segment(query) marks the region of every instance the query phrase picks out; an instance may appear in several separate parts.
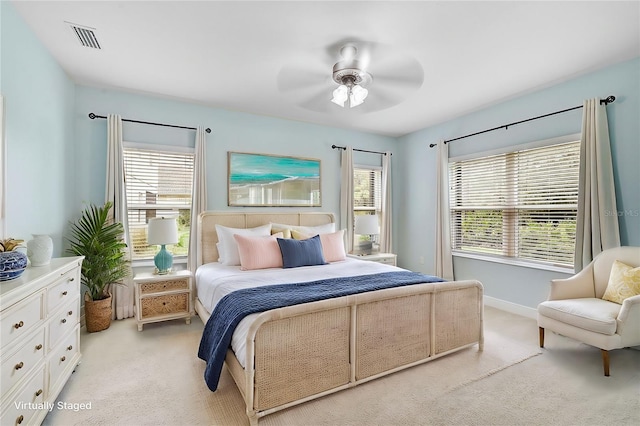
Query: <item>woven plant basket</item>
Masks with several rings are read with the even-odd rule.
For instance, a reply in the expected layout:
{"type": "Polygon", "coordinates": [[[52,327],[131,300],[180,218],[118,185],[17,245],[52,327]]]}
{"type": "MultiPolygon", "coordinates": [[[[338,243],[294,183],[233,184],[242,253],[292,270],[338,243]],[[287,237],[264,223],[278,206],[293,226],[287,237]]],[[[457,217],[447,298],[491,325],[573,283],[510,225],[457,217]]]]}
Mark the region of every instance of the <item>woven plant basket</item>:
{"type": "Polygon", "coordinates": [[[85,319],[87,332],[98,332],[109,328],[112,316],[111,295],[107,298],[101,300],[93,301],[87,292],[84,297],[85,303],[85,319]]]}

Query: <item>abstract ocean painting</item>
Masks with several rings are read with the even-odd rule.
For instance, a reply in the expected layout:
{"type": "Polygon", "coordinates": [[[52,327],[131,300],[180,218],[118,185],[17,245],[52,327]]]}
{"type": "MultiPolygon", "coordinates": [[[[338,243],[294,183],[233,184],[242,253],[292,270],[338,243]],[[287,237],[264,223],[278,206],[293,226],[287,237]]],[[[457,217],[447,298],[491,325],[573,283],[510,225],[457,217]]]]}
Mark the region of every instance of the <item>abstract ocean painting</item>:
{"type": "Polygon", "coordinates": [[[228,152],[228,206],[321,206],[320,187],[320,173],[321,167],[320,160],[263,154],[228,152]]]}

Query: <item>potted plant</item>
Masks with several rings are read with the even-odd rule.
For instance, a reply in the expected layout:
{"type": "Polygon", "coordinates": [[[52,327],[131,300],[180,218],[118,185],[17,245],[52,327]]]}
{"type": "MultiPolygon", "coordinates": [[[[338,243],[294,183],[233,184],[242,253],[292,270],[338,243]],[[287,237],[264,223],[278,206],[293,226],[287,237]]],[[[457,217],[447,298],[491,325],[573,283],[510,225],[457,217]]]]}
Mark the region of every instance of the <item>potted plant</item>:
{"type": "Polygon", "coordinates": [[[109,288],[110,284],[121,285],[123,279],[129,276],[129,267],[125,251],[126,245],[123,241],[124,228],[120,222],[114,222],[109,219],[109,211],[112,206],[112,202],[107,202],[102,206],[90,205],[82,213],[81,217],[74,223],[70,223],[72,237],[67,239],[72,247],[67,251],[75,256],[85,256],[81,269],[81,279],[87,290],[84,295],[86,328],[88,332],[102,331],[110,326],[112,314],[111,299],[109,288]]]}

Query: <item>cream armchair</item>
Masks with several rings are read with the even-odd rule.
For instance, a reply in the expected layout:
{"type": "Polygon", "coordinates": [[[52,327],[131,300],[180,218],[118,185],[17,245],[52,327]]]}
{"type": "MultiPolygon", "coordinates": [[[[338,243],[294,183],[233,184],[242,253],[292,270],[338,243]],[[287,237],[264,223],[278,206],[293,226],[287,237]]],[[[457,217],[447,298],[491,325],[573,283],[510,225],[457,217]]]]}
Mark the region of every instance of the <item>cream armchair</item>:
{"type": "Polygon", "coordinates": [[[629,297],[620,304],[601,299],[607,287],[613,263],[617,260],[632,267],[640,266],[640,247],[618,247],[603,251],[585,268],[571,278],[552,280],[550,294],[547,300],[538,306],[537,313],[540,347],[544,347],[544,333],[546,329],[601,349],[605,377],[609,375],[609,350],[640,345],[640,295],[629,297]]]}

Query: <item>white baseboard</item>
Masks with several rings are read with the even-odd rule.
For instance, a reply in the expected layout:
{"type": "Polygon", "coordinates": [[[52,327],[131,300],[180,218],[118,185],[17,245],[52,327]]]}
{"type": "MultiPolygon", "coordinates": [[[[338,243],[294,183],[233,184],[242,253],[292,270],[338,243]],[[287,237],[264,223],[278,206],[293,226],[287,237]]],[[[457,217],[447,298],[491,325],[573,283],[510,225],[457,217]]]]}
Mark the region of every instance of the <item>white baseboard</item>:
{"type": "Polygon", "coordinates": [[[537,319],[537,311],[536,309],[495,298],[484,295],[484,304],[487,306],[493,307],[501,310],[533,319],[537,319]]]}

